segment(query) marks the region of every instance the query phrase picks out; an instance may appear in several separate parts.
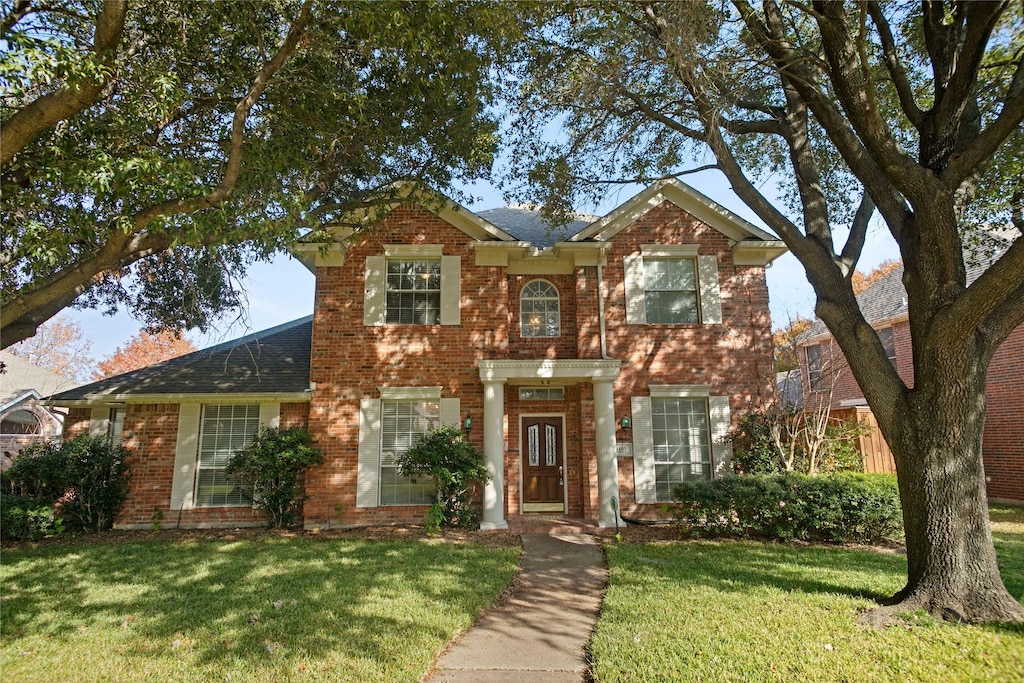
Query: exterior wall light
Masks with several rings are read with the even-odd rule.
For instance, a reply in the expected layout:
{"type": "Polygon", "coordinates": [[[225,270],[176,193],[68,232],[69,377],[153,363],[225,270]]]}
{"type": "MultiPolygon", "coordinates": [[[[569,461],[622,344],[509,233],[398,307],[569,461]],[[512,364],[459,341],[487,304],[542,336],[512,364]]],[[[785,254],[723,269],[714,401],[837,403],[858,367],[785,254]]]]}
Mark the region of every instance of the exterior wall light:
{"type": "Polygon", "coordinates": [[[629,416],[623,416],[620,421],[621,428],[624,430],[631,430],[631,422],[629,416]]]}
{"type": "Polygon", "coordinates": [[[464,430],[467,434],[471,431],[472,425],[472,419],[467,416],[464,421],[463,426],[464,426],[464,430]]]}

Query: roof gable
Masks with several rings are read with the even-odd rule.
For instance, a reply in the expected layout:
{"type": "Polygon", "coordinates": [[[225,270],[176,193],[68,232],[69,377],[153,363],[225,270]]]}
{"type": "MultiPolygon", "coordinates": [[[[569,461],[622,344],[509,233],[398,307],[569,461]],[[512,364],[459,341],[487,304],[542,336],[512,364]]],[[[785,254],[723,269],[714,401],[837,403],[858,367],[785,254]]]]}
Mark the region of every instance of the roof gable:
{"type": "Polygon", "coordinates": [[[765,242],[779,242],[776,237],[731,212],[691,187],[675,179],[664,179],[646,188],[604,217],[588,226],[569,239],[573,241],[594,240],[609,241],[620,231],[665,201],[672,203],[736,242],[752,239],[765,242]]]}

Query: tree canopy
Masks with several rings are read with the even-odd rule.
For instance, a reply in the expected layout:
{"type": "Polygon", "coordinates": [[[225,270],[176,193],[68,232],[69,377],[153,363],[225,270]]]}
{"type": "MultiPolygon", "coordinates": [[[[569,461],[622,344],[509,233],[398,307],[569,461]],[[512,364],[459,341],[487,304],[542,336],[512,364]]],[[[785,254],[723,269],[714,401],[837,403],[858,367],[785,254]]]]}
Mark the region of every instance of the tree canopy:
{"type": "Polygon", "coordinates": [[[92,375],[92,380],[98,380],[134,370],[196,351],[195,345],[180,333],[172,330],[165,330],[158,333],[152,333],[142,330],[98,363],[92,375]]]}
{"type": "Polygon", "coordinates": [[[80,324],[66,315],[58,315],[48,321],[40,327],[36,335],[10,347],[6,350],[32,364],[72,380],[85,381],[89,378],[89,371],[95,366],[95,359],[92,354],[92,340],[87,337],[80,324]]]}
{"type": "Polygon", "coordinates": [[[172,0],[130,4],[122,0],[17,0],[0,19],[5,50],[0,57],[0,181],[2,185],[2,345],[7,346],[33,334],[40,324],[68,305],[125,307],[151,328],[205,329],[213,316],[240,303],[237,282],[248,264],[376,199],[383,202],[399,180],[447,189],[453,180],[486,177],[496,145],[496,121],[488,109],[493,93],[489,73],[507,23],[495,17],[502,9],[484,3],[312,0],[184,3],[172,0]]]}
{"type": "Polygon", "coordinates": [[[703,168],[721,171],[739,198],[779,235],[803,266],[816,294],[816,311],[841,347],[896,457],[907,537],[908,581],[892,609],[874,613],[883,620],[891,611],[922,608],[948,618],[975,620],[1024,620],[1024,610],[1002,587],[988,526],[981,451],[986,367],[994,351],[1024,319],[1024,268],[1022,151],[1024,107],[1024,20],[1019,2],[840,3],[650,1],[523,7],[531,31],[521,47],[517,73],[512,187],[522,199],[539,201],[554,221],[564,221],[580,197],[598,198],[611,184],[682,175],[703,168]],[[876,210],[901,249],[916,373],[909,387],[889,364],[881,343],[857,305],[852,280],[876,210]],[[988,263],[985,273],[968,284],[967,262],[988,263]],[[783,191],[778,203],[761,191],[767,183],[783,191]]]}

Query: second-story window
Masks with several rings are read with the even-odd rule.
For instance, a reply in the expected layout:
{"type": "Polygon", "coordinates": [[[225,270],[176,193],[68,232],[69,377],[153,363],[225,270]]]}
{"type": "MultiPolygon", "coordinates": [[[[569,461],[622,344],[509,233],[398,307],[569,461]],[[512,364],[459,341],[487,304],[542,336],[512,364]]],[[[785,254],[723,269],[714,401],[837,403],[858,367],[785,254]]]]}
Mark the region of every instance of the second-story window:
{"type": "Polygon", "coordinates": [[[441,264],[439,260],[393,260],[389,259],[387,263],[386,288],[386,324],[414,324],[431,325],[440,323],[441,301],[441,264]]]}
{"type": "Polygon", "coordinates": [[[521,294],[521,337],[556,337],[560,335],[560,313],[558,292],[552,284],[543,280],[534,280],[524,287],[521,294]]]}
{"type": "Polygon", "coordinates": [[[658,324],[687,323],[699,323],[698,293],[695,260],[691,258],[645,258],[643,262],[644,293],[645,297],[646,322],[658,324]]]}
{"type": "Polygon", "coordinates": [[[824,389],[824,382],[822,360],[822,351],[820,343],[805,348],[807,368],[808,384],[811,391],[820,391],[824,389]]]}
{"type": "Polygon", "coordinates": [[[880,341],[891,364],[895,367],[896,365],[896,350],[892,327],[887,327],[876,331],[880,341]]]}

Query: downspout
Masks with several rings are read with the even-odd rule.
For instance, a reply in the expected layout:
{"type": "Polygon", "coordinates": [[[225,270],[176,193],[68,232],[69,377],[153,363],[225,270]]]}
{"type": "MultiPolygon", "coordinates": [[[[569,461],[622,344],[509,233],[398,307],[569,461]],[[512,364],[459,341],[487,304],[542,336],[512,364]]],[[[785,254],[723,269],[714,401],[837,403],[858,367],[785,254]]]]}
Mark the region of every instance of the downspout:
{"type": "Polygon", "coordinates": [[[605,260],[606,252],[601,254],[597,264],[598,296],[600,345],[601,359],[606,360],[614,360],[607,355],[606,323],[605,316],[605,307],[604,303],[606,294],[605,287],[605,282],[603,278],[603,269],[602,262],[605,260]]]}

